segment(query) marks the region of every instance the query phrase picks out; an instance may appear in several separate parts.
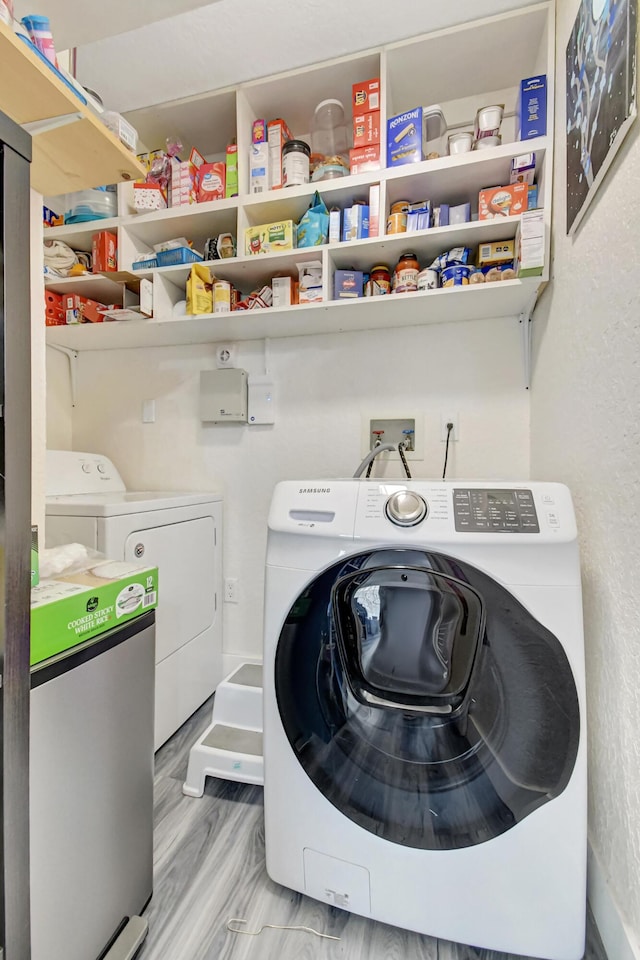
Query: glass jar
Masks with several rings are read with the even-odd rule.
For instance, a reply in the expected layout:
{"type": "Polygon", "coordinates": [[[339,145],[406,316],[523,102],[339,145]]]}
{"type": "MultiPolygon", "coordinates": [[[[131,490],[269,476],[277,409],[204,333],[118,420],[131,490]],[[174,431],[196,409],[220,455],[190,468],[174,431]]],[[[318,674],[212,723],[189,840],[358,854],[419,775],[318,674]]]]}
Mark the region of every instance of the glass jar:
{"type": "Polygon", "coordinates": [[[393,287],[393,293],[404,293],[417,291],[418,285],[419,263],[414,252],[407,252],[401,256],[394,270],[393,287]]]}
{"type": "Polygon", "coordinates": [[[391,293],[391,274],[389,266],[382,264],[372,267],[365,289],[365,296],[374,296],[387,295],[391,293]]]}
{"type": "Polygon", "coordinates": [[[310,159],[310,149],[308,144],[301,140],[291,140],[284,143],[282,150],[283,180],[283,186],[287,187],[305,184],[309,182],[310,159]]]}
{"type": "Polygon", "coordinates": [[[311,126],[311,150],[314,160],[313,181],[331,179],[348,175],[349,171],[348,146],[347,131],[343,104],[337,99],[327,99],[317,104],[311,126]]]}

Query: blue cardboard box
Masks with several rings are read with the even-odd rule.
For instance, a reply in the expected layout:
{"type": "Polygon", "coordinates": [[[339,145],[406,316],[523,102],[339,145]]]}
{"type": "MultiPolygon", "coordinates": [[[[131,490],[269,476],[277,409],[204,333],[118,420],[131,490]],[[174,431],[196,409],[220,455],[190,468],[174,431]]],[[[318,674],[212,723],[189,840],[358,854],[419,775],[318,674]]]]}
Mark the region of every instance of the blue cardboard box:
{"type": "Polygon", "coordinates": [[[417,162],[422,160],[422,142],[423,110],[421,106],[391,118],[387,122],[387,167],[395,167],[409,163],[417,162]]]}
{"type": "Polygon", "coordinates": [[[337,269],[334,275],[334,299],[346,299],[359,298],[363,296],[364,276],[362,271],[342,270],[337,269]]]}
{"type": "Polygon", "coordinates": [[[369,235],[369,205],[355,204],[353,206],[345,208],[343,212],[342,241],[346,241],[363,239],[367,239],[369,235]]]}
{"type": "Polygon", "coordinates": [[[525,140],[547,135],[547,75],[539,75],[521,81],[516,111],[517,115],[518,140],[525,140]]]}

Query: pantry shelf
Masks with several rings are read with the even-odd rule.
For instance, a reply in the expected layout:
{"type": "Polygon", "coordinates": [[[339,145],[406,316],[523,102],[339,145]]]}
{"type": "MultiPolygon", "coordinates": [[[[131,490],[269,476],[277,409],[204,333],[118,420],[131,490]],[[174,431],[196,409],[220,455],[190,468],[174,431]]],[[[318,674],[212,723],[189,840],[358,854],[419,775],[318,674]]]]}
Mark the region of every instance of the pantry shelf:
{"type": "Polygon", "coordinates": [[[48,280],[45,284],[45,289],[63,295],[79,295],[102,303],[109,304],[117,303],[122,305],[123,299],[123,288],[125,284],[100,275],[87,274],[81,276],[48,280]]]}
{"type": "Polygon", "coordinates": [[[161,320],[114,322],[47,328],[47,343],[79,351],[110,350],[146,347],[211,343],[229,339],[240,341],[268,338],[297,337],[340,332],[405,327],[435,323],[469,321],[500,317],[516,317],[531,310],[539,284],[538,279],[498,281],[481,286],[446,289],[387,297],[327,302],[313,305],[161,320]]]}
{"type": "Polygon", "coordinates": [[[33,161],[31,165],[31,184],[34,189],[47,196],[51,196],[95,186],[144,176],[144,170],[136,158],[29,48],[6,24],[0,21],[0,110],[20,125],[78,114],[77,120],[61,126],[51,127],[33,136],[33,161]]]}
{"type": "Polygon", "coordinates": [[[43,240],[59,240],[63,241],[75,250],[86,251],[92,251],[92,236],[101,230],[115,231],[121,222],[117,216],[73,224],[68,224],[56,227],[45,227],[43,240]]]}

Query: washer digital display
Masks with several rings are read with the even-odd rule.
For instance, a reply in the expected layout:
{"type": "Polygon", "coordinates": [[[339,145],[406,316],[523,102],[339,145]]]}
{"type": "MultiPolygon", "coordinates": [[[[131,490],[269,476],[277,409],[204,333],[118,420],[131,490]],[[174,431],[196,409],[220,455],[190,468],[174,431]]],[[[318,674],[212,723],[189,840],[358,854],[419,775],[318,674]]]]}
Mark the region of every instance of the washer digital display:
{"type": "Polygon", "coordinates": [[[498,532],[515,533],[536,533],[540,532],[532,491],[524,489],[475,489],[454,489],[453,498],[455,525],[456,531],[486,533],[498,532]]]}

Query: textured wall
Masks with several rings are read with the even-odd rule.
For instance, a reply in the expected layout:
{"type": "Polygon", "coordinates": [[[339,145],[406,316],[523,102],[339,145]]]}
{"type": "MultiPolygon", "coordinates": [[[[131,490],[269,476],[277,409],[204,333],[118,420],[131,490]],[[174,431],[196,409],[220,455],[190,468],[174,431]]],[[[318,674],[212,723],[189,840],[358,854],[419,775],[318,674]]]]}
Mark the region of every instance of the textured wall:
{"type": "Polygon", "coordinates": [[[404,0],[398,16],[393,16],[388,3],[383,0],[264,0],[223,0],[208,7],[83,47],[78,50],[77,74],[82,83],[99,92],[110,109],[125,111],[231,85],[410,37],[418,34],[528,5],[528,0],[459,0],[454,4],[439,4],[422,0],[404,0]]]}
{"type": "MultiPolygon", "coordinates": [[[[529,397],[523,386],[518,323],[513,320],[493,320],[377,332],[272,340],[268,349],[269,369],[277,385],[277,423],[273,426],[202,425],[198,418],[199,370],[215,367],[213,347],[184,347],[80,354],[78,403],[74,412],[73,449],[104,452],[119,466],[130,489],[222,489],[225,497],[225,575],[239,578],[240,603],[224,605],[225,652],[261,656],[262,594],[267,512],[274,484],[280,479],[351,476],[361,459],[362,417],[386,415],[425,416],[426,461],[414,464],[416,476],[441,475],[444,444],[439,441],[441,408],[459,411],[460,441],[451,452],[448,476],[523,478],[529,474],[529,397]],[[141,405],[144,398],[156,398],[157,423],[141,424],[141,405]]],[[[241,344],[237,364],[254,373],[264,372],[263,343],[241,344]]],[[[389,476],[398,474],[396,464],[389,464],[389,476]]]]}
{"type": "Polygon", "coordinates": [[[555,176],[554,282],[545,296],[535,324],[536,352],[532,398],[532,475],[565,481],[573,491],[581,529],[589,706],[590,838],[618,906],[636,941],[640,941],[640,617],[640,506],[638,500],[638,476],[640,472],[640,173],[640,121],[635,124],[575,239],[565,237],[564,50],[578,6],[577,0],[560,0],[558,12],[557,166],[555,176]]]}

